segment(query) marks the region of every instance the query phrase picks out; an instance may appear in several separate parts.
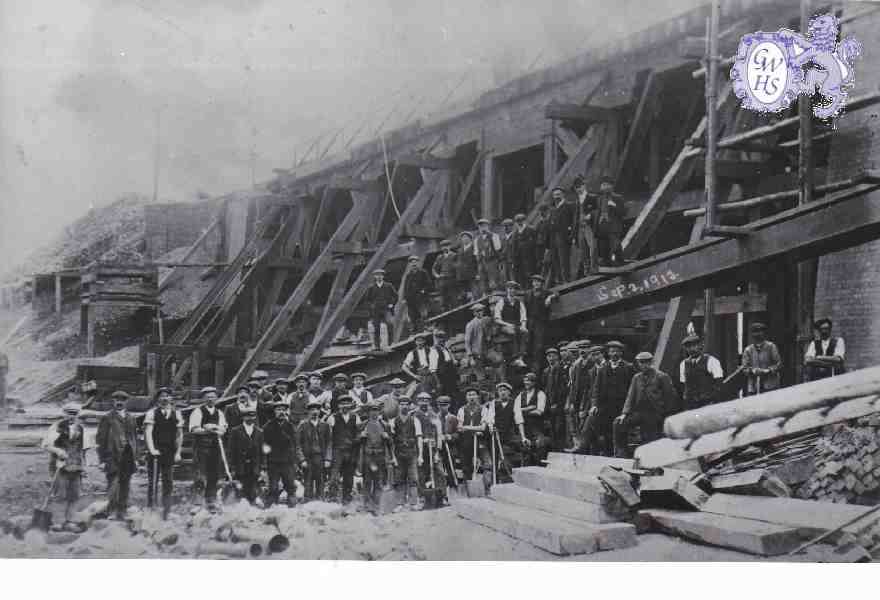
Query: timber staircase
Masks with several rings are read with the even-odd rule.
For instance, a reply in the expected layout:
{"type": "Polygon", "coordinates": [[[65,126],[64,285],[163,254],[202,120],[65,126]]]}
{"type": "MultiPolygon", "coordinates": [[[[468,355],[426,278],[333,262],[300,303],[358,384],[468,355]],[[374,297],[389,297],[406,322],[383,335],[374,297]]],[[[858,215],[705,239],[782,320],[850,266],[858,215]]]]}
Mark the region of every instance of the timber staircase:
{"type": "Polygon", "coordinates": [[[453,501],[453,507],[459,516],[533,545],[556,555],[590,554],[598,551],[632,547],[637,544],[636,525],[626,522],[630,514],[605,488],[596,475],[605,466],[633,466],[632,460],[554,453],[550,453],[547,467],[525,467],[512,470],[514,483],[493,485],[488,498],[461,498],[453,501]]]}

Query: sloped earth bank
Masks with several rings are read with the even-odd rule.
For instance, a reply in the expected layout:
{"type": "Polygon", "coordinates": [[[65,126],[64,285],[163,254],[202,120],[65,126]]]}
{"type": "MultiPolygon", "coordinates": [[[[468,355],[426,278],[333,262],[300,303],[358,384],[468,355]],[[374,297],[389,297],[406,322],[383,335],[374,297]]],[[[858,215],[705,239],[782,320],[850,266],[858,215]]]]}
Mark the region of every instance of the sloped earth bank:
{"type": "MultiPolygon", "coordinates": [[[[427,511],[402,512],[378,517],[336,504],[315,502],[293,508],[277,507],[261,510],[243,503],[225,507],[222,513],[213,515],[203,510],[191,515],[188,504],[178,505],[167,523],[163,523],[156,512],[140,509],[146,495],[146,480],[141,472],[133,480],[132,495],[135,505],[127,523],[95,520],[84,533],[54,532],[47,534],[31,531],[19,540],[11,533],[0,533],[0,558],[70,557],[93,558],[228,558],[249,543],[232,541],[252,531],[265,540],[280,531],[289,537],[290,546],[280,553],[268,554],[268,547],[258,559],[423,560],[561,560],[556,557],[530,545],[459,518],[451,508],[427,511]]],[[[47,455],[33,452],[21,454],[0,453],[0,519],[7,523],[29,522],[33,508],[41,503],[48,488],[47,455]]],[[[563,560],[614,561],[662,560],[673,561],[741,561],[755,558],[730,551],[692,544],[658,534],[640,535],[638,547],[569,558],[563,560]]],[[[104,502],[105,479],[95,466],[88,467],[80,513],[84,519],[90,507],[104,502]]],[[[62,515],[62,505],[51,503],[57,521],[62,515]]],[[[188,482],[175,482],[177,490],[186,490],[188,482]]]]}

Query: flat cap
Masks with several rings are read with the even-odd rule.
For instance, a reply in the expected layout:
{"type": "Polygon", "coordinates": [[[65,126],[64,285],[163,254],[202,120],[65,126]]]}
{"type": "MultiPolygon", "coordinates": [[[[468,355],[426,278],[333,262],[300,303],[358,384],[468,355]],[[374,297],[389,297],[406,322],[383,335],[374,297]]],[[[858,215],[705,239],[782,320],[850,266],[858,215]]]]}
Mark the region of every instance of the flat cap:
{"type": "Polygon", "coordinates": [[[540,274],[533,274],[530,278],[531,280],[535,280],[543,282],[545,281],[545,278],[540,274]]]}
{"type": "Polygon", "coordinates": [[[281,400],[279,400],[273,403],[273,407],[276,409],[280,408],[284,409],[288,409],[289,408],[289,404],[288,403],[281,400]]]}
{"type": "Polygon", "coordinates": [[[533,372],[529,372],[525,374],[523,378],[529,380],[533,381],[537,381],[537,375],[533,372]]]}
{"type": "Polygon", "coordinates": [[[606,347],[610,348],[615,347],[621,349],[625,349],[625,347],[623,343],[619,341],[615,340],[613,340],[606,343],[606,347]]]}
{"type": "Polygon", "coordinates": [[[411,403],[411,401],[410,397],[403,395],[405,396],[401,396],[397,399],[399,404],[407,403],[407,404],[411,403]]]}
{"type": "Polygon", "coordinates": [[[459,235],[459,237],[463,237],[466,236],[472,238],[473,238],[473,234],[469,231],[462,231],[459,235]]]}
{"type": "Polygon", "coordinates": [[[476,222],[479,224],[491,224],[491,222],[489,219],[485,218],[481,218],[476,222]]]}
{"type": "Polygon", "coordinates": [[[116,390],[111,394],[111,398],[117,399],[128,400],[131,396],[126,392],[122,390],[116,390]]]}
{"type": "Polygon", "coordinates": [[[281,384],[285,384],[286,386],[289,382],[290,381],[286,378],[278,378],[274,381],[276,385],[281,384]]]}
{"type": "Polygon", "coordinates": [[[604,351],[604,347],[600,345],[592,345],[594,346],[590,346],[588,352],[590,353],[594,353],[598,352],[601,353],[604,351]]]}
{"type": "Polygon", "coordinates": [[[477,385],[473,384],[469,384],[465,386],[463,390],[465,394],[470,391],[474,391],[479,394],[481,393],[481,390],[477,385]]]}
{"type": "Polygon", "coordinates": [[[402,379],[396,377],[389,382],[390,385],[395,386],[401,386],[406,385],[406,381],[405,383],[402,379]]]}
{"type": "Polygon", "coordinates": [[[447,405],[451,403],[451,397],[447,395],[442,395],[437,397],[437,404],[440,405],[447,405]]]}
{"type": "Polygon", "coordinates": [[[340,405],[344,405],[353,404],[354,400],[350,395],[346,394],[345,394],[340,396],[337,400],[338,404],[340,405]]]}
{"type": "Polygon", "coordinates": [[[311,378],[317,378],[323,380],[323,374],[318,371],[313,371],[309,373],[308,372],[308,377],[311,378]]]}
{"type": "Polygon", "coordinates": [[[824,325],[831,327],[833,326],[832,320],[829,318],[825,317],[818,320],[814,322],[814,327],[816,328],[820,328],[824,325]]]}
{"type": "Polygon", "coordinates": [[[443,330],[438,329],[433,332],[434,337],[447,337],[447,333],[443,330]]]}
{"type": "Polygon", "coordinates": [[[502,220],[502,225],[506,226],[509,225],[513,225],[514,223],[513,219],[507,218],[506,218],[502,220]]]}
{"type": "Polygon", "coordinates": [[[452,241],[448,240],[445,239],[440,242],[440,247],[443,248],[448,248],[452,246],[452,241]]]}
{"type": "Polygon", "coordinates": [[[701,339],[698,335],[693,334],[685,337],[682,341],[682,345],[684,345],[698,343],[702,340],[701,339]]]}
{"type": "Polygon", "coordinates": [[[519,283],[515,281],[511,280],[506,282],[506,287],[509,288],[519,288],[521,287],[519,283]]]}
{"type": "Polygon", "coordinates": [[[252,379],[268,379],[269,377],[268,373],[264,370],[255,370],[252,376],[252,379]]]}
{"type": "Polygon", "coordinates": [[[422,331],[423,332],[418,332],[414,337],[414,339],[420,339],[425,340],[430,338],[432,334],[430,333],[432,332],[422,331]]]}
{"type": "Polygon", "coordinates": [[[322,408],[323,406],[322,402],[321,401],[316,399],[311,399],[307,404],[307,408],[311,409],[314,408],[322,408]]]}
{"type": "Polygon", "coordinates": [[[251,405],[247,405],[241,409],[241,415],[244,416],[255,416],[257,412],[256,407],[251,405]]]}
{"type": "Polygon", "coordinates": [[[385,275],[386,273],[387,272],[383,269],[377,269],[372,272],[372,273],[374,276],[379,275],[385,275]]]}
{"type": "Polygon", "coordinates": [[[609,183],[614,184],[615,180],[611,175],[606,173],[606,174],[601,175],[600,179],[600,183],[609,183]]]}
{"type": "Polygon", "coordinates": [[[523,213],[519,213],[514,216],[514,220],[517,222],[521,222],[526,220],[526,215],[523,213]]]}
{"type": "Polygon", "coordinates": [[[424,400],[429,402],[432,398],[431,394],[427,392],[421,392],[417,394],[416,398],[419,402],[420,401],[424,400]]]}
{"type": "Polygon", "coordinates": [[[357,372],[352,374],[352,379],[361,378],[365,380],[367,379],[367,375],[365,373],[361,372],[357,372]]]}
{"type": "Polygon", "coordinates": [[[168,396],[173,396],[173,391],[171,388],[167,387],[161,387],[156,390],[154,398],[157,399],[160,395],[164,393],[170,395],[168,396]]]}
{"type": "Polygon", "coordinates": [[[241,385],[236,388],[236,394],[243,391],[249,394],[250,394],[250,388],[246,385],[241,385]]]}
{"type": "Polygon", "coordinates": [[[377,399],[373,399],[373,400],[368,402],[367,405],[368,409],[372,411],[373,410],[382,410],[383,408],[383,404],[377,399]]]}
{"type": "Polygon", "coordinates": [[[497,384],[496,385],[496,389],[500,389],[505,388],[511,391],[512,391],[512,387],[509,383],[505,382],[501,382],[497,384]]]}
{"type": "Polygon", "coordinates": [[[758,322],[754,322],[756,323],[751,324],[750,329],[752,331],[763,331],[767,329],[767,327],[764,323],[758,322]]]}
{"type": "Polygon", "coordinates": [[[94,380],[90,380],[82,384],[82,392],[85,393],[97,391],[97,382],[94,380]]]}
{"type": "Polygon", "coordinates": [[[68,415],[77,415],[82,409],[82,404],[75,402],[69,402],[62,405],[62,410],[63,414],[68,415]]]}
{"type": "Polygon", "coordinates": [[[301,380],[308,382],[309,378],[309,376],[304,373],[300,373],[298,374],[289,380],[294,383],[301,380]]]}
{"type": "Polygon", "coordinates": [[[208,387],[204,387],[200,390],[199,397],[203,397],[210,393],[214,393],[216,394],[218,393],[216,388],[212,386],[206,386],[208,387]]]}
{"type": "Polygon", "coordinates": [[[648,360],[652,360],[653,358],[653,354],[649,352],[645,351],[641,351],[643,352],[639,352],[635,357],[635,360],[639,361],[648,360]]]}
{"type": "Polygon", "coordinates": [[[545,355],[554,354],[559,354],[559,350],[555,347],[550,347],[545,350],[545,355]]]}
{"type": "Polygon", "coordinates": [[[349,380],[348,376],[344,373],[340,372],[335,374],[334,373],[332,380],[335,381],[339,381],[348,382],[349,380]]]}
{"type": "Polygon", "coordinates": [[[485,310],[486,307],[481,303],[477,303],[473,305],[472,304],[471,309],[472,311],[481,310],[485,310]]]}
{"type": "Polygon", "coordinates": [[[415,255],[411,255],[408,259],[409,262],[418,262],[421,260],[420,257],[415,255]]]}

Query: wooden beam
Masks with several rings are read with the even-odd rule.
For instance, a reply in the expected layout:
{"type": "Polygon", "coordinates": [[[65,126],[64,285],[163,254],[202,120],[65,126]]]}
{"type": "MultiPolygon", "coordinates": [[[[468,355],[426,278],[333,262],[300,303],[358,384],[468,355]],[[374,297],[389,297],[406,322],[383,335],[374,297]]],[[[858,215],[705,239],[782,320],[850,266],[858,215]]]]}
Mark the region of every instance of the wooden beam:
{"type": "Polygon", "coordinates": [[[404,226],[417,217],[435,194],[443,188],[446,180],[442,173],[438,172],[425,181],[419,191],[407,206],[403,213],[377,251],[371,258],[340,304],[326,323],[324,330],[317,335],[310,346],[304,351],[302,362],[293,373],[296,374],[312,367],[330,340],[329,332],[336,330],[347,317],[364,295],[370,282],[373,271],[386,263],[388,254],[397,247],[404,226]]]}
{"type": "MultiPolygon", "coordinates": [[[[320,335],[327,320],[339,304],[347,288],[356,263],[356,256],[352,255],[348,255],[343,258],[334,278],[330,293],[324,306],[320,322],[317,329],[318,335],[320,335]]],[[[331,335],[335,335],[334,331],[331,335]]]]}
{"type": "Polygon", "coordinates": [[[608,279],[594,277],[557,287],[561,297],[551,306],[551,319],[559,319],[589,313],[597,316],[683,294],[689,290],[702,289],[727,280],[749,266],[785,256],[797,261],[854,246],[876,238],[880,233],[880,199],[865,195],[879,188],[880,184],[865,184],[827,199],[792,209],[752,223],[755,232],[747,238],[734,240],[707,238],[698,243],[633,264],[632,271],[624,276],[608,279]]]}
{"type": "Polygon", "coordinates": [[[311,232],[306,239],[303,249],[303,257],[307,260],[311,257],[312,251],[319,246],[319,237],[321,233],[326,227],[326,217],[329,207],[335,196],[336,188],[329,185],[324,188],[315,219],[311,228],[311,232]]]}
{"type": "Polygon", "coordinates": [[[590,123],[607,121],[616,117],[616,110],[607,108],[594,106],[583,106],[575,104],[561,103],[552,100],[545,108],[545,117],[549,119],[564,120],[575,120],[590,123]]]}
{"type": "MultiPolygon", "coordinates": [[[[580,139],[575,132],[565,127],[555,126],[554,130],[557,141],[567,157],[572,157],[577,150],[580,143],[580,139]]],[[[549,174],[548,183],[555,171],[555,170],[549,174]]]]}
{"type": "Polygon", "coordinates": [[[616,172],[616,189],[622,189],[624,176],[628,173],[627,169],[637,151],[637,147],[643,149],[646,133],[650,127],[656,112],[660,83],[656,72],[651,71],[646,79],[642,93],[631,123],[616,172]]]}
{"type": "Polygon", "coordinates": [[[714,225],[705,229],[704,234],[705,238],[711,236],[736,239],[741,238],[745,238],[753,233],[751,228],[743,226],[734,226],[714,225]]]}
{"type": "Polygon", "coordinates": [[[382,184],[375,180],[369,180],[357,179],[334,174],[330,181],[329,186],[336,189],[351,190],[370,192],[383,191],[382,184]]]}
{"type": "Polygon", "coordinates": [[[421,239],[435,239],[440,240],[445,239],[451,233],[449,229],[444,227],[440,227],[433,225],[428,225],[413,223],[405,226],[401,235],[403,237],[421,239]]]}
{"type": "Polygon", "coordinates": [[[341,241],[333,244],[332,248],[333,254],[348,255],[363,255],[375,253],[376,248],[362,241],[341,241]]]}
{"type": "Polygon", "coordinates": [[[255,346],[253,351],[243,363],[228,385],[224,394],[245,382],[259,363],[264,352],[270,350],[277,342],[286,329],[296,312],[304,303],[318,281],[332,264],[333,253],[332,248],[334,244],[347,238],[357,226],[364,216],[359,205],[354,205],[331,238],[330,242],[312,264],[294,291],[285,303],[281,310],[274,318],[255,346]]]}
{"type": "Polygon", "coordinates": [[[407,154],[396,158],[395,160],[399,165],[415,167],[426,169],[437,170],[445,169],[448,170],[454,169],[455,165],[454,159],[450,158],[442,158],[430,155],[416,154],[407,154]]]}
{"type": "MultiPolygon", "coordinates": [[[[223,221],[224,211],[221,209],[208,226],[193,243],[184,255],[178,262],[182,264],[187,262],[204,243],[208,237],[223,221]]],[[[175,267],[159,280],[159,289],[160,293],[166,289],[176,278],[178,274],[177,267],[175,267]]]]}
{"type": "MultiPolygon", "coordinates": [[[[166,356],[173,356],[182,360],[191,356],[194,351],[200,350],[204,353],[208,352],[206,346],[183,345],[169,344],[144,344],[144,351],[149,355],[149,353],[166,356]]],[[[233,346],[218,346],[211,350],[211,356],[216,357],[227,358],[233,360],[240,360],[246,353],[246,348],[233,346]]]]}
{"type": "Polygon", "coordinates": [[[479,152],[472,165],[457,197],[452,206],[450,222],[453,228],[461,217],[461,213],[466,205],[468,197],[481,171],[483,164],[488,152],[484,149],[479,152]]]}
{"type": "MultiPolygon", "coordinates": [[[[673,164],[664,176],[658,188],[653,192],[651,197],[634,223],[627,232],[622,243],[624,257],[630,259],[635,258],[647,242],[654,234],[662,221],[669,207],[681,188],[690,178],[695,167],[695,159],[699,154],[698,150],[685,146],[681,151],[673,164]]],[[[717,103],[719,107],[732,98],[732,86],[728,83],[720,94],[717,103]]],[[[704,117],[696,129],[692,137],[701,137],[705,131],[707,121],[704,117]]]]}

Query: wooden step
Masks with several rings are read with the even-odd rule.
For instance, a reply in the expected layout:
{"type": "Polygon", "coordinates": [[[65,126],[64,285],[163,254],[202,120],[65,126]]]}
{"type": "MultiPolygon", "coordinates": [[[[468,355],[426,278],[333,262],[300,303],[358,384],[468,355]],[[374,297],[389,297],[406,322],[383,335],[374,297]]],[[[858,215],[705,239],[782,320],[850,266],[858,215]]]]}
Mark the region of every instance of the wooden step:
{"type": "Polygon", "coordinates": [[[493,485],[490,491],[490,496],[498,502],[537,509],[542,511],[574,520],[597,524],[620,522],[628,516],[627,511],[619,510],[615,511],[612,507],[588,502],[582,502],[564,497],[534,490],[515,483],[493,485]]]}
{"type": "Polygon", "coordinates": [[[802,534],[799,528],[753,520],[699,512],[666,510],[662,509],[646,509],[638,513],[648,516],[655,527],[664,532],[716,546],[725,547],[755,555],[774,556],[785,554],[797,548],[801,541],[802,534]]]}
{"type": "Polygon", "coordinates": [[[599,473],[603,467],[610,466],[630,469],[634,467],[634,460],[630,459],[617,458],[569,453],[549,452],[547,459],[548,468],[559,471],[572,471],[595,475],[599,473]]]}
{"type": "MultiPolygon", "coordinates": [[[[835,529],[870,510],[869,507],[786,498],[749,496],[717,493],[712,495],[702,508],[701,512],[756,520],[799,528],[807,535],[813,536],[835,529]]],[[[877,521],[879,515],[875,514],[843,528],[844,532],[855,534],[877,521]]]]}
{"type": "Polygon", "coordinates": [[[557,555],[587,554],[602,550],[631,547],[637,543],[635,527],[631,524],[615,523],[603,525],[592,525],[549,514],[539,510],[497,502],[491,499],[460,499],[455,502],[453,506],[459,516],[528,543],[557,555]]]}
{"type": "Polygon", "coordinates": [[[579,501],[602,505],[607,505],[611,499],[604,487],[597,477],[576,472],[566,472],[540,467],[524,467],[518,469],[514,469],[513,476],[515,483],[530,489],[568,498],[579,501]]]}

